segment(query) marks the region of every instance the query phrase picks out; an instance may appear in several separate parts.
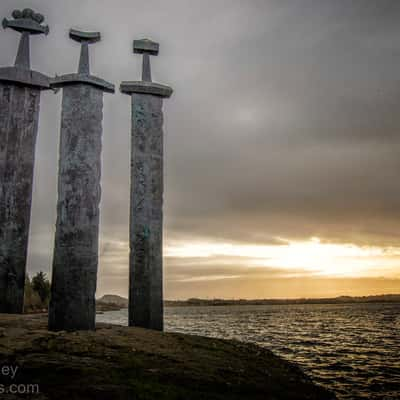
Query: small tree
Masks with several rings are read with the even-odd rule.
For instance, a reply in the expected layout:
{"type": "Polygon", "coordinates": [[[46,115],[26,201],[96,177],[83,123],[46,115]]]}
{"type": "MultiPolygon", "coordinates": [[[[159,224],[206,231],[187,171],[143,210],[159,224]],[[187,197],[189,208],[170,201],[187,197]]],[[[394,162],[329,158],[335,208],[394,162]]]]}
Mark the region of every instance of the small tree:
{"type": "Polygon", "coordinates": [[[37,292],[33,289],[31,281],[28,275],[26,276],[25,285],[25,289],[24,308],[24,312],[32,312],[36,310],[44,308],[43,307],[42,302],[37,292]]]}
{"type": "Polygon", "coordinates": [[[41,300],[44,305],[47,305],[49,300],[50,294],[50,283],[46,275],[46,274],[41,271],[40,270],[32,279],[32,287],[35,292],[37,292],[41,300]]]}

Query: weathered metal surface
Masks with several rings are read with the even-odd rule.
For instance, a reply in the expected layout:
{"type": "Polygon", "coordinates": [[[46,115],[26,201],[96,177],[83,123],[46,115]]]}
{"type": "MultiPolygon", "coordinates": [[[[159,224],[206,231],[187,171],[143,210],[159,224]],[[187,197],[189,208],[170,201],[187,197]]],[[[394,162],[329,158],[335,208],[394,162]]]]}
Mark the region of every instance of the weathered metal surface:
{"type": "Polygon", "coordinates": [[[90,65],[88,45],[100,41],[101,37],[100,32],[84,32],[70,29],[70,38],[81,43],[81,50],[78,69],[77,73],[62,75],[64,76],[58,76],[51,80],[51,88],[58,88],[79,83],[85,83],[99,88],[108,93],[114,93],[115,89],[114,85],[102,79],[92,75],[90,75],[90,65]]]}
{"type": "Polygon", "coordinates": [[[130,296],[129,325],[159,330],[163,330],[163,293],[162,244],[163,216],[162,212],[163,198],[163,129],[162,99],[157,96],[138,94],[132,94],[132,141],[131,164],[131,195],[130,218],[130,296]]]}
{"type": "Polygon", "coordinates": [[[101,40],[101,36],[100,32],[93,32],[81,31],[73,29],[70,29],[69,35],[71,39],[72,39],[78,42],[82,42],[93,43],[97,42],[101,40]]]}
{"type": "Polygon", "coordinates": [[[172,95],[173,91],[169,86],[164,85],[152,82],[138,81],[126,81],[121,83],[120,88],[120,92],[127,94],[139,93],[152,95],[157,96],[164,98],[168,98],[172,95]]]}
{"type": "Polygon", "coordinates": [[[34,13],[31,9],[26,9],[22,11],[18,10],[14,10],[12,14],[15,19],[11,20],[3,19],[3,29],[10,28],[21,33],[21,36],[15,62],[14,67],[0,67],[0,81],[17,83],[26,86],[33,86],[42,89],[50,89],[48,77],[40,73],[30,69],[30,35],[41,34],[48,34],[49,30],[48,26],[40,25],[44,20],[43,15],[34,13]]]}
{"type": "Polygon", "coordinates": [[[46,36],[49,32],[49,26],[40,24],[44,21],[44,16],[36,13],[32,10],[28,8],[22,11],[18,10],[14,10],[12,14],[14,20],[10,20],[4,19],[2,24],[4,29],[9,28],[21,33],[19,45],[14,67],[4,67],[0,68],[0,81],[19,83],[25,86],[31,86],[38,87],[42,89],[49,89],[49,78],[38,72],[30,70],[30,35],[45,34],[46,36]]]}
{"type": "Polygon", "coordinates": [[[23,307],[25,277],[31,206],[36,137],[37,138],[40,97],[40,90],[36,88],[29,88],[18,85],[0,82],[0,313],[22,313],[23,307]]]}
{"type": "Polygon", "coordinates": [[[18,67],[12,66],[14,67],[0,67],[0,82],[9,83],[14,83],[22,85],[27,87],[31,87],[38,88],[42,90],[46,90],[50,89],[50,81],[48,77],[41,73],[36,71],[24,69],[18,67]]]}
{"type": "Polygon", "coordinates": [[[26,32],[30,34],[49,34],[49,27],[46,25],[41,25],[45,19],[43,15],[39,13],[35,13],[32,9],[28,8],[21,10],[14,10],[12,13],[13,20],[3,19],[2,24],[4,29],[10,28],[22,33],[26,32]]]}
{"type": "Polygon", "coordinates": [[[153,41],[149,39],[142,39],[140,40],[134,40],[133,43],[133,51],[134,53],[143,54],[145,53],[153,55],[158,55],[159,51],[159,43],[153,41]]]}
{"type": "Polygon", "coordinates": [[[99,208],[101,193],[100,183],[103,91],[93,86],[79,83],[64,87],[63,92],[60,147],[58,191],[57,217],[53,265],[52,288],[49,316],[49,330],[86,330],[95,328],[95,297],[97,277],[98,250],[99,208]]]}
{"type": "Polygon", "coordinates": [[[133,45],[133,53],[143,54],[142,67],[142,81],[126,81],[121,83],[120,88],[121,92],[129,95],[133,93],[138,93],[149,94],[165,98],[169,98],[172,94],[173,90],[168,86],[153,82],[152,81],[151,72],[150,55],[157,56],[159,51],[159,44],[148,39],[144,39],[140,40],[134,40],[133,45]]]}
{"type": "MultiPolygon", "coordinates": [[[[57,219],[53,265],[52,288],[49,312],[49,330],[95,330],[95,296],[97,279],[98,255],[99,207],[101,192],[100,182],[101,174],[101,160],[103,92],[114,92],[114,85],[90,75],[88,43],[85,36],[94,37],[89,33],[71,31],[73,39],[81,42],[81,52],[78,73],[62,76],[52,81],[52,87],[63,87],[59,169],[57,219]]],[[[98,40],[100,35],[96,34],[98,40]]]]}
{"type": "Polygon", "coordinates": [[[93,86],[97,87],[103,91],[109,93],[114,93],[115,89],[114,85],[100,78],[91,75],[83,74],[67,74],[62,76],[54,78],[50,80],[51,86],[53,89],[64,87],[67,85],[72,85],[78,83],[84,83],[93,86]]]}
{"type": "Polygon", "coordinates": [[[98,32],[88,32],[78,31],[71,28],[69,35],[71,39],[81,43],[81,52],[78,70],[78,74],[88,75],[90,74],[89,53],[89,44],[95,43],[101,40],[101,34],[98,32]]]}
{"type": "Polygon", "coordinates": [[[163,98],[172,96],[172,88],[151,81],[151,72],[149,55],[157,55],[159,50],[159,44],[146,39],[134,41],[133,52],[143,54],[142,81],[135,81],[121,82],[120,91],[131,96],[132,106],[131,161],[130,235],[130,276],[129,299],[129,325],[159,330],[163,330],[163,253],[162,249],[163,229],[163,121],[162,105],[163,98]]]}
{"type": "Polygon", "coordinates": [[[19,46],[14,67],[0,67],[0,313],[23,313],[24,291],[31,207],[36,138],[37,138],[40,100],[40,90],[50,89],[48,77],[30,69],[30,34],[48,34],[48,27],[40,25],[44,20],[43,15],[34,13],[31,9],[16,10],[12,13],[14,20],[3,19],[3,28],[10,28],[21,33],[19,46]]]}
{"type": "Polygon", "coordinates": [[[142,65],[142,81],[148,82],[152,82],[151,74],[150,55],[158,56],[159,50],[159,44],[148,39],[144,39],[140,40],[134,40],[133,45],[133,53],[143,54],[142,65]]]}

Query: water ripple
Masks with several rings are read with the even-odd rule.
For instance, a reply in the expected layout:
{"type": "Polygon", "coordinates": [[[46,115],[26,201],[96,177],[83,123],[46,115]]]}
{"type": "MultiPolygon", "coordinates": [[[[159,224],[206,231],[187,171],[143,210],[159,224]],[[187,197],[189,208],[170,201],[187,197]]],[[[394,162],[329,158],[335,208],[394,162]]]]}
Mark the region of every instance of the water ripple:
{"type": "MultiPolygon", "coordinates": [[[[166,331],[170,331],[246,341],[267,347],[283,357],[298,364],[318,383],[336,392],[338,398],[342,400],[368,399],[373,400],[400,400],[400,304],[342,304],[335,305],[232,306],[210,307],[187,307],[167,308],[165,314],[166,331]]],[[[127,321],[127,309],[119,312],[110,312],[98,316],[98,320],[126,325],[127,321]]]]}

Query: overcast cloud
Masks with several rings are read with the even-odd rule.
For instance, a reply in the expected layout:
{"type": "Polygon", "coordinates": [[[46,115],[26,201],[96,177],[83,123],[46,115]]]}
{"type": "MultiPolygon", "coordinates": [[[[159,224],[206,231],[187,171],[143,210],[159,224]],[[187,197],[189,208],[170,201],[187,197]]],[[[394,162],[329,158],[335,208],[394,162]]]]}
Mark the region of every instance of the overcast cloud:
{"type": "MultiPolygon", "coordinates": [[[[153,80],[173,86],[174,96],[164,102],[165,120],[165,244],[170,246],[193,242],[281,245],[280,238],[304,241],[317,236],[322,242],[351,243],[361,246],[399,246],[400,218],[400,111],[400,2],[396,0],[168,0],[68,0],[1,0],[0,17],[9,17],[13,9],[30,7],[44,14],[50,27],[50,36],[31,38],[32,68],[52,76],[75,72],[78,63],[79,45],[67,38],[70,27],[102,31],[102,41],[91,47],[91,73],[119,85],[122,80],[134,80],[140,77],[141,56],[132,54],[132,39],[147,37],[160,42],[160,55],[152,58],[153,80]]],[[[101,223],[101,256],[98,293],[127,293],[130,105],[129,99],[117,91],[115,95],[105,95],[104,118],[101,223]]],[[[55,226],[57,169],[61,95],[47,92],[42,97],[29,251],[29,272],[50,271],[55,226]]],[[[220,285],[221,295],[232,296],[243,288],[242,296],[251,296],[251,281],[260,286],[260,275],[246,267],[245,260],[217,256],[205,264],[189,257],[184,261],[166,257],[166,294],[168,298],[218,295],[213,285],[220,285]],[[215,276],[212,284],[206,280],[215,276]]],[[[262,271],[264,287],[257,295],[267,297],[286,296],[294,293],[292,283],[298,268],[286,269],[282,275],[277,266],[272,265],[262,271]]],[[[1,30],[0,65],[12,65],[20,36],[12,30],[1,30]]],[[[396,292],[399,275],[393,267],[390,273],[374,274],[388,279],[364,287],[396,292]]],[[[312,280],[304,270],[301,280],[312,280]]]]}

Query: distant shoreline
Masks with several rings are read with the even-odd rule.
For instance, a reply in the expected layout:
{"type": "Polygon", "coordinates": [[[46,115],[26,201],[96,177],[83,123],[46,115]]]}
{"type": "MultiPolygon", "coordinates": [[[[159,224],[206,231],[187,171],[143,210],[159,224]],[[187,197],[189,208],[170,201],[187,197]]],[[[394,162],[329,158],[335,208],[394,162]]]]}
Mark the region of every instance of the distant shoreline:
{"type": "MultiPolygon", "coordinates": [[[[343,296],[331,298],[310,298],[288,299],[254,299],[250,300],[242,299],[235,300],[223,299],[207,299],[193,298],[185,300],[165,300],[163,304],[167,307],[187,307],[191,306],[195,307],[202,306],[227,306],[270,305],[323,304],[332,304],[373,303],[400,303],[400,294],[390,294],[386,295],[364,296],[357,297],[349,296],[343,296]]],[[[116,311],[121,309],[128,308],[128,299],[115,295],[106,295],[97,300],[97,312],[116,311]]]]}
{"type": "Polygon", "coordinates": [[[171,307],[192,306],[220,306],[243,305],[284,305],[307,304],[336,304],[359,303],[400,303],[400,294],[391,294],[387,295],[367,296],[358,297],[343,296],[332,298],[310,298],[288,299],[257,299],[251,300],[241,299],[237,300],[215,299],[200,299],[194,298],[186,300],[168,300],[164,302],[165,306],[171,307]]]}

